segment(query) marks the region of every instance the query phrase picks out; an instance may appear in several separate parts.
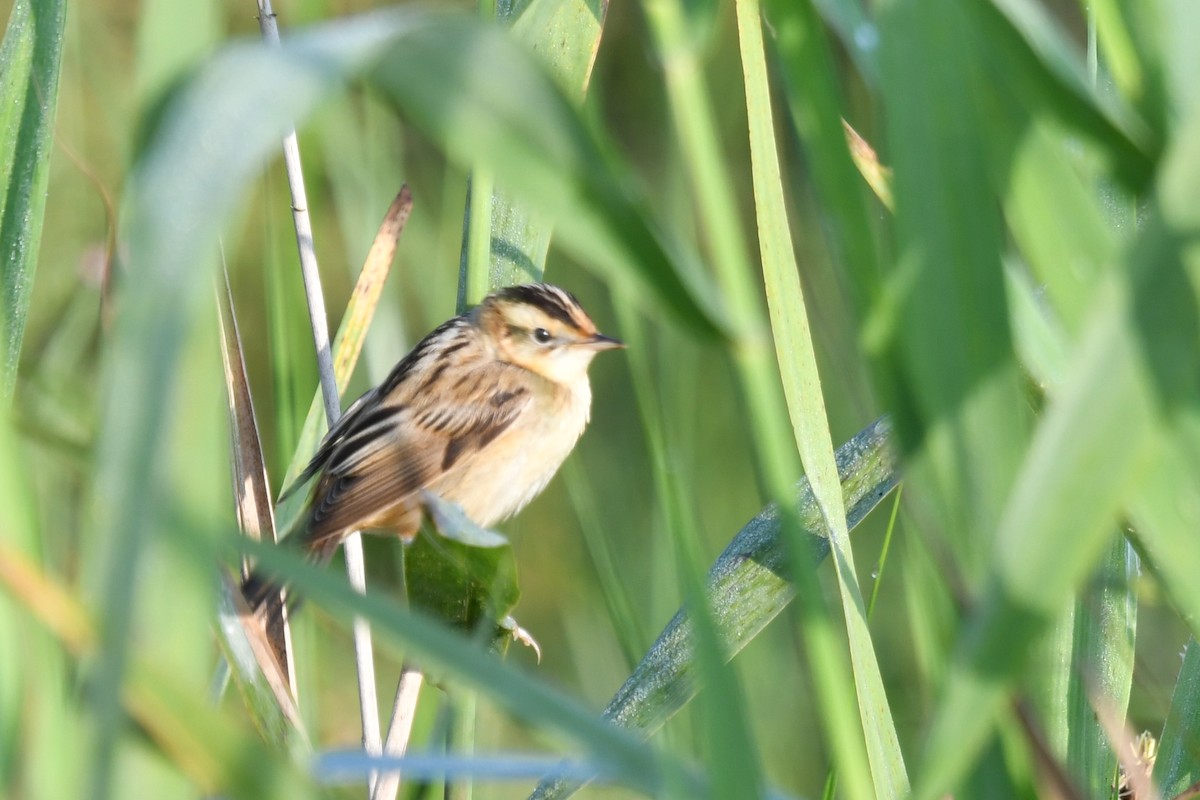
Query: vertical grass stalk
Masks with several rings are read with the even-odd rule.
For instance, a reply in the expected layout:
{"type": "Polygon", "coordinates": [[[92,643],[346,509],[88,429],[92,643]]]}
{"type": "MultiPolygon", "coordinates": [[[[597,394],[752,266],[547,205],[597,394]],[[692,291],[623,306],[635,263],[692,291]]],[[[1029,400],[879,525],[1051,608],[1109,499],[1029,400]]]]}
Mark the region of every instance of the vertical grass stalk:
{"type": "MultiPolygon", "coordinates": [[[[318,364],[319,378],[328,423],[331,428],[341,415],[340,399],[335,377],[323,296],[313,243],[313,238],[296,134],[292,128],[283,141],[284,158],[291,196],[298,247],[318,364]]],[[[364,620],[356,618],[353,627],[364,749],[372,755],[382,754],[382,749],[372,644],[369,626],[364,620]]],[[[352,586],[360,593],[366,592],[365,567],[360,533],[354,531],[343,543],[348,578],[352,586]]],[[[269,0],[258,0],[260,26],[265,40],[274,45],[279,43],[278,25],[269,0]]],[[[376,777],[372,776],[370,783],[374,785],[376,777]]]]}
{"type": "Polygon", "coordinates": [[[779,369],[797,448],[828,529],[846,623],[859,708],[876,794],[881,797],[900,797],[908,792],[907,776],[866,619],[866,609],[854,565],[842,495],[806,308],[789,228],[775,138],[758,0],[737,0],[736,9],[745,84],[753,182],[762,268],[779,369]]]}
{"type": "MultiPolygon", "coordinates": [[[[727,300],[733,334],[732,355],[745,400],[747,418],[768,496],[781,508],[781,522],[798,555],[801,529],[792,502],[792,489],[801,474],[801,466],[786,425],[787,413],[783,404],[747,251],[728,177],[722,173],[723,159],[714,133],[717,129],[681,7],[675,0],[653,0],[645,7],[664,67],[670,108],[697,197],[698,207],[720,285],[727,300]]],[[[874,797],[861,726],[855,721],[853,689],[814,573],[804,563],[797,563],[796,578],[802,598],[802,628],[809,650],[818,700],[822,705],[822,718],[846,778],[847,794],[854,799],[874,797]]]]}

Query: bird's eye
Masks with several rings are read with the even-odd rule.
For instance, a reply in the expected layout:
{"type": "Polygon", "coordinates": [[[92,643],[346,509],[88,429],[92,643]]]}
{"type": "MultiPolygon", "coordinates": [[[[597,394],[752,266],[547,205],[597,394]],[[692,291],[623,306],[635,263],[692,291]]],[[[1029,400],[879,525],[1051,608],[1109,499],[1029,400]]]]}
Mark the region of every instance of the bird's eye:
{"type": "Polygon", "coordinates": [[[533,331],[532,335],[535,341],[540,344],[545,344],[551,341],[552,337],[549,331],[543,328],[537,328],[533,331]]]}

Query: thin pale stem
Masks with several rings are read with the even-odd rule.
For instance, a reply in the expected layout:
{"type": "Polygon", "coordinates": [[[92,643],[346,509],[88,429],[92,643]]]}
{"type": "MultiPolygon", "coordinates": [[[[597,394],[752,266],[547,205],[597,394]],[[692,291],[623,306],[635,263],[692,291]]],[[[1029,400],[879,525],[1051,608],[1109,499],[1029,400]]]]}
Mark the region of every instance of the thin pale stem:
{"type": "MultiPolygon", "coordinates": [[[[296,133],[292,128],[283,141],[284,160],[292,201],[293,215],[302,274],[317,357],[320,384],[328,422],[331,427],[341,415],[340,400],[335,378],[323,296],[313,242],[313,234],[307,203],[296,133]]],[[[371,755],[382,754],[372,643],[369,626],[364,620],[356,618],[353,626],[364,749],[371,755]]],[[[365,569],[361,538],[358,532],[353,532],[343,543],[349,581],[356,591],[366,594],[365,569]]],[[[280,42],[277,21],[269,0],[257,0],[261,32],[266,41],[277,46],[280,42]]],[[[372,775],[371,786],[377,781],[372,775]]]]}
{"type": "MultiPolygon", "coordinates": [[[[424,678],[423,673],[413,665],[406,663],[402,668],[384,750],[387,756],[402,756],[407,750],[420,692],[424,678]]],[[[379,776],[370,800],[396,800],[401,783],[401,773],[397,770],[384,773],[379,776]]]]}

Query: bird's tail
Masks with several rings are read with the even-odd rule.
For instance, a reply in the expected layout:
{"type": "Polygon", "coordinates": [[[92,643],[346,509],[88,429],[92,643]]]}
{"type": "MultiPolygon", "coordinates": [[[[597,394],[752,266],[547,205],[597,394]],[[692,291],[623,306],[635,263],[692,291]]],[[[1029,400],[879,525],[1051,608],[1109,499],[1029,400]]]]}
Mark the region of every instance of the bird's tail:
{"type": "MultiPolygon", "coordinates": [[[[295,611],[300,603],[300,597],[285,582],[265,574],[259,568],[253,568],[241,585],[243,597],[252,611],[259,613],[264,610],[278,612],[282,601],[290,611],[295,611]]],[[[309,562],[323,566],[331,559],[342,539],[328,536],[325,540],[315,540],[308,534],[306,525],[302,524],[281,539],[277,546],[289,548],[293,552],[301,551],[309,562]]]]}
{"type": "MultiPolygon", "coordinates": [[[[256,613],[267,609],[272,600],[278,603],[281,596],[288,596],[284,584],[266,576],[260,571],[256,569],[251,571],[247,578],[243,582],[241,588],[243,596],[250,609],[256,613]]],[[[295,603],[287,600],[289,607],[294,608],[295,603]]]]}

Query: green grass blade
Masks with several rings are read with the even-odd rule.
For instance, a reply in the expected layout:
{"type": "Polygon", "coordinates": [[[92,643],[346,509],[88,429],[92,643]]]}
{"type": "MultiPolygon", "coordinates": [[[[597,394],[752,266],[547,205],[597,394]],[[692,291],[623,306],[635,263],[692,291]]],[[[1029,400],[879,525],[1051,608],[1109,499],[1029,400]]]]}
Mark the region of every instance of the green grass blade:
{"type": "Polygon", "coordinates": [[[1115,95],[1099,93],[1088,79],[1080,54],[1073,52],[1066,38],[1044,8],[1028,0],[991,0],[964,7],[988,35],[989,46],[983,52],[994,61],[995,67],[1012,81],[1021,95],[1037,102],[1067,124],[1091,138],[1111,156],[1114,171],[1122,181],[1134,188],[1145,186],[1153,176],[1154,159],[1161,144],[1155,132],[1115,95]]]}
{"type": "MultiPolygon", "coordinates": [[[[1177,240],[1167,231],[1161,218],[1152,217],[1133,254],[1133,287],[1125,288],[1112,279],[1102,287],[1059,395],[1050,404],[1002,521],[988,596],[974,622],[971,646],[962,648],[930,740],[929,759],[917,797],[930,797],[952,784],[986,737],[1004,700],[1006,687],[1020,671],[1031,636],[1043,629],[1098,558],[1116,525],[1122,504],[1147,500],[1147,490],[1160,491],[1149,479],[1158,460],[1174,449],[1163,444],[1174,439],[1182,450],[1192,431],[1180,425],[1165,439],[1159,416],[1161,405],[1182,402],[1195,388],[1193,365],[1166,357],[1180,353],[1197,329],[1195,305],[1180,268],[1177,240]]],[[[1166,552],[1182,552],[1179,526],[1149,526],[1145,529],[1166,552]]],[[[1191,607],[1198,594],[1175,577],[1166,585],[1191,607]]],[[[1161,495],[1151,494],[1146,512],[1173,508],[1161,495]]],[[[1178,170],[1171,180],[1187,178],[1190,164],[1178,170]]],[[[1186,456],[1182,460],[1185,475],[1196,468],[1186,456]]]]}
{"type": "Polygon", "coordinates": [[[1194,638],[1188,643],[1172,697],[1170,709],[1160,737],[1158,755],[1155,764],[1154,777],[1164,797],[1176,797],[1200,780],[1200,646],[1194,638]]]}
{"type": "Polygon", "coordinates": [[[371,80],[397,100],[414,122],[443,143],[448,156],[467,167],[480,160],[490,165],[497,182],[519,193],[535,213],[547,215],[559,233],[559,244],[583,263],[593,265],[644,290],[696,334],[712,337],[720,331],[718,303],[695,262],[647,221],[653,217],[631,190],[631,182],[606,148],[588,130],[573,105],[524,52],[500,32],[459,18],[422,19],[405,30],[404,46],[391,48],[371,74],[371,80]]]}
{"type": "MultiPolygon", "coordinates": [[[[797,589],[791,577],[795,560],[777,508],[769,506],[742,528],[709,571],[707,593],[731,658],[747,645],[796,597],[797,589]]],[[[686,610],[678,612],[606,708],[603,716],[648,737],[693,698],[696,688],[693,664],[693,629],[686,610]]],[[[837,457],[848,525],[854,529],[896,485],[897,474],[888,424],[881,419],[838,449],[837,457]]],[[[801,481],[797,505],[804,532],[805,559],[815,567],[830,553],[829,536],[818,504],[808,481],[801,481]]],[[[532,796],[540,800],[565,797],[578,786],[564,782],[546,782],[532,796]]]]}
{"type": "Polygon", "coordinates": [[[1099,279],[1116,265],[1118,238],[1099,210],[1095,190],[1084,186],[1075,164],[1069,161],[1071,142],[1038,119],[1026,135],[1016,154],[1005,204],[1005,215],[1016,242],[1037,281],[1042,285],[1058,319],[1071,331],[1077,331],[1089,306],[1092,293],[1099,279]]]}
{"type": "MultiPolygon", "coordinates": [[[[814,181],[828,215],[827,227],[831,246],[846,274],[846,281],[860,319],[867,317],[879,292],[880,266],[867,196],[847,147],[842,106],[833,59],[823,30],[809,2],[788,3],[769,0],[768,7],[776,44],[788,86],[787,96],[791,119],[809,155],[814,181]]],[[[854,0],[836,4],[857,7],[854,0]]]]}
{"type": "MultiPolygon", "coordinates": [[[[312,796],[306,780],[274,752],[209,705],[181,682],[180,676],[144,658],[135,656],[129,666],[130,677],[115,700],[156,749],[202,792],[243,798],[312,796]]],[[[93,657],[99,639],[96,628],[82,605],[68,590],[41,572],[32,562],[6,543],[0,543],[0,585],[23,602],[31,617],[48,630],[78,665],[93,657]]]]}
{"type": "MultiPolygon", "coordinates": [[[[456,310],[461,313],[471,306],[479,304],[492,288],[490,275],[492,246],[494,182],[490,170],[482,166],[477,166],[472,170],[468,183],[467,194],[468,198],[466,216],[464,223],[464,241],[460,266],[459,297],[456,310]]],[[[538,282],[541,277],[541,271],[524,276],[523,282],[538,282]]]]}
{"type": "Polygon", "coordinates": [[[970,583],[983,579],[1002,504],[1018,470],[1028,436],[1018,373],[1010,336],[1001,262],[1004,241],[989,181],[989,152],[1004,153],[1011,144],[1005,118],[986,118],[985,100],[995,91],[979,57],[984,37],[973,30],[964,5],[946,0],[890,3],[883,27],[884,100],[890,117],[888,143],[893,157],[898,257],[885,288],[885,309],[891,314],[880,377],[885,400],[895,411],[898,436],[910,453],[908,497],[932,535],[945,537],[956,550],[957,562],[970,583]]]}
{"type": "Polygon", "coordinates": [[[645,8],[664,67],[668,100],[695,199],[699,222],[710,252],[718,282],[727,301],[734,338],[731,354],[745,402],[745,414],[767,496],[780,505],[784,528],[795,547],[798,568],[794,574],[804,598],[801,630],[805,637],[824,724],[834,751],[845,769],[847,791],[853,798],[870,796],[867,757],[859,718],[853,713],[854,689],[838,634],[834,632],[815,575],[804,561],[801,528],[789,505],[789,495],[802,470],[788,427],[786,407],[780,392],[778,372],[764,330],[766,325],[744,232],[739,224],[732,184],[717,135],[715,118],[699,61],[695,33],[706,21],[699,15],[689,20],[683,5],[672,0],[655,0],[645,8]]]}
{"type": "MultiPolygon", "coordinates": [[[[569,100],[578,105],[586,93],[604,25],[607,3],[590,0],[531,0],[512,21],[511,28],[514,38],[537,56],[569,100]]],[[[547,215],[531,208],[528,202],[501,186],[491,193],[491,225],[490,260],[486,277],[488,286],[493,288],[518,283],[541,280],[550,243],[552,226],[547,215]]]]}
{"type": "Polygon", "coordinates": [[[57,104],[60,65],[66,14],[66,0],[15,0],[0,49],[0,183],[0,264],[0,333],[3,337],[3,362],[0,366],[0,400],[10,397],[14,385],[41,238],[57,104]]]}
{"type": "Polygon", "coordinates": [[[866,607],[855,569],[820,378],[784,200],[762,36],[762,24],[757,0],[738,0],[737,15],[748,111],[753,183],[761,260],[777,359],[799,454],[828,528],[846,625],[858,704],[876,797],[899,798],[910,790],[904,762],[867,623],[866,607]]]}
{"type": "Polygon", "coordinates": [[[1134,671],[1134,651],[1137,616],[1137,599],[1133,584],[1138,571],[1138,558],[1122,535],[1113,536],[1096,572],[1083,593],[1075,619],[1075,643],[1072,666],[1071,696],[1069,700],[1069,736],[1066,763],[1087,797],[1102,797],[1110,793],[1117,770],[1117,758],[1103,726],[1098,721],[1096,707],[1102,705],[1102,712],[1124,722],[1129,702],[1134,671]]]}

